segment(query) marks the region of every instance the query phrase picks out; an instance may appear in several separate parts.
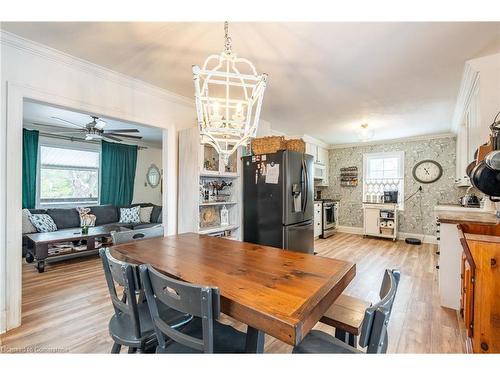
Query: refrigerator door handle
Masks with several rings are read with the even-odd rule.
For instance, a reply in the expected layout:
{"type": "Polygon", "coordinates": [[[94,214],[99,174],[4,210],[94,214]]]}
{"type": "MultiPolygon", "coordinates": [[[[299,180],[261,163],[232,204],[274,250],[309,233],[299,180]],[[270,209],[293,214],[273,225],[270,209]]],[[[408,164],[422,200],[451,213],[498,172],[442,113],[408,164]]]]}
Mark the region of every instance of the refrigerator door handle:
{"type": "Polygon", "coordinates": [[[305,190],[305,196],[303,208],[303,212],[306,212],[306,210],[308,202],[308,184],[309,184],[308,180],[308,176],[307,165],[304,159],[305,158],[302,158],[302,162],[304,177],[305,186],[304,192],[305,190]]]}
{"type": "Polygon", "coordinates": [[[301,228],[302,228],[310,226],[312,223],[311,219],[310,221],[309,219],[308,221],[301,224],[296,224],[288,227],[301,228]]]}

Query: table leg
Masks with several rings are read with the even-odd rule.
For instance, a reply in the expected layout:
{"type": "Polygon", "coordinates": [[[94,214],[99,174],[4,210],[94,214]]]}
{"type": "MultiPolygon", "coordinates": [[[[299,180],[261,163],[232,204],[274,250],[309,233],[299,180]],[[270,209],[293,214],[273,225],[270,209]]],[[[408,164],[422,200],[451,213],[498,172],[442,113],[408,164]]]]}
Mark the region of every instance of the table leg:
{"type": "Polygon", "coordinates": [[[87,238],[87,250],[91,250],[95,249],[95,237],[91,237],[87,238]]]}
{"type": "Polygon", "coordinates": [[[39,273],[43,273],[44,271],[45,264],[45,260],[48,256],[48,246],[47,242],[42,244],[35,244],[34,247],[34,253],[35,251],[34,257],[37,262],[36,267],[39,273]]]}
{"type": "Polygon", "coordinates": [[[246,353],[255,353],[260,354],[264,352],[265,333],[250,326],[249,325],[247,329],[246,340],[246,353]]]}

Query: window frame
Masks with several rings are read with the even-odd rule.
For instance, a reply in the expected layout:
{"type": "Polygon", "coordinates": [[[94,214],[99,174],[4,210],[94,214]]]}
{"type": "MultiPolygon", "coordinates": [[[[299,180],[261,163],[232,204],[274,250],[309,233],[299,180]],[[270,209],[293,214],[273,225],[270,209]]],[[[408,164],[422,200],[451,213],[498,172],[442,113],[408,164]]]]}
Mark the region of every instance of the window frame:
{"type": "Polygon", "coordinates": [[[37,169],[36,205],[36,208],[40,209],[55,208],[69,208],[90,205],[100,205],[101,193],[101,175],[102,157],[100,144],[86,143],[77,141],[71,141],[40,136],[38,148],[37,169]],[[99,158],[99,164],[97,168],[66,165],[48,165],[50,169],[66,169],[70,168],[76,170],[97,170],[97,175],[98,195],[96,200],[90,200],[86,198],[71,198],[71,200],[65,201],[60,201],[42,202],[41,195],[41,171],[42,167],[41,158],[41,147],[46,147],[64,149],[78,151],[85,151],[97,153],[99,158]],[[75,142],[80,143],[75,146],[75,142]]]}
{"type": "MultiPolygon", "coordinates": [[[[400,180],[398,192],[398,207],[400,210],[404,210],[404,196],[405,176],[404,171],[405,155],[404,151],[386,151],[388,152],[366,153],[363,154],[363,179],[362,200],[365,201],[366,192],[367,188],[368,172],[368,165],[370,159],[380,159],[395,158],[399,159],[398,167],[398,173],[400,177],[396,178],[400,180]]],[[[389,178],[389,180],[394,180],[393,178],[389,178]]]]}

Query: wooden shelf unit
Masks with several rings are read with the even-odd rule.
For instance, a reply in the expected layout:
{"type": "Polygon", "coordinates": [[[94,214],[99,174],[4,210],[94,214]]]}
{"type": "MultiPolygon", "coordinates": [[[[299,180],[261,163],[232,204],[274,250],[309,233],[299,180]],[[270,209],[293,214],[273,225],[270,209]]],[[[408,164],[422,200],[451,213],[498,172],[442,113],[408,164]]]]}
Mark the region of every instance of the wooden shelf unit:
{"type": "Polygon", "coordinates": [[[231,231],[231,235],[226,238],[242,240],[242,227],[241,222],[242,218],[241,173],[242,168],[241,161],[241,149],[231,156],[230,163],[234,171],[227,171],[224,163],[212,147],[200,144],[200,138],[198,128],[192,128],[179,131],[179,154],[183,158],[179,157],[178,208],[178,233],[192,232],[211,235],[225,231],[231,231]],[[227,202],[217,201],[202,201],[200,189],[203,182],[214,180],[232,182],[231,194],[227,202]],[[229,213],[229,226],[215,225],[211,227],[201,227],[200,222],[201,210],[212,208],[218,211],[220,220],[220,209],[225,205],[229,213]]]}

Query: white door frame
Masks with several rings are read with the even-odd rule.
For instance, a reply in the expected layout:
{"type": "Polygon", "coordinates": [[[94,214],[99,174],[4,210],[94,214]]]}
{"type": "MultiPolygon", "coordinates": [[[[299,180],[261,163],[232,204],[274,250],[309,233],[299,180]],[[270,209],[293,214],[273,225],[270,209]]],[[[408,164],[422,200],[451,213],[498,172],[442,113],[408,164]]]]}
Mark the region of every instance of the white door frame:
{"type": "Polygon", "coordinates": [[[5,240],[5,246],[0,246],[0,333],[21,325],[22,279],[22,219],[21,215],[22,203],[22,150],[23,104],[24,100],[33,100],[84,112],[157,127],[163,129],[163,151],[162,156],[164,172],[164,193],[162,199],[164,209],[162,218],[166,226],[166,234],[175,234],[177,227],[177,208],[176,204],[177,188],[177,141],[175,124],[165,124],[144,122],[140,117],[124,108],[119,108],[86,102],[78,98],[66,97],[40,89],[7,81],[6,100],[6,146],[5,181],[0,181],[6,187],[5,196],[5,212],[0,213],[0,222],[5,240]]]}

